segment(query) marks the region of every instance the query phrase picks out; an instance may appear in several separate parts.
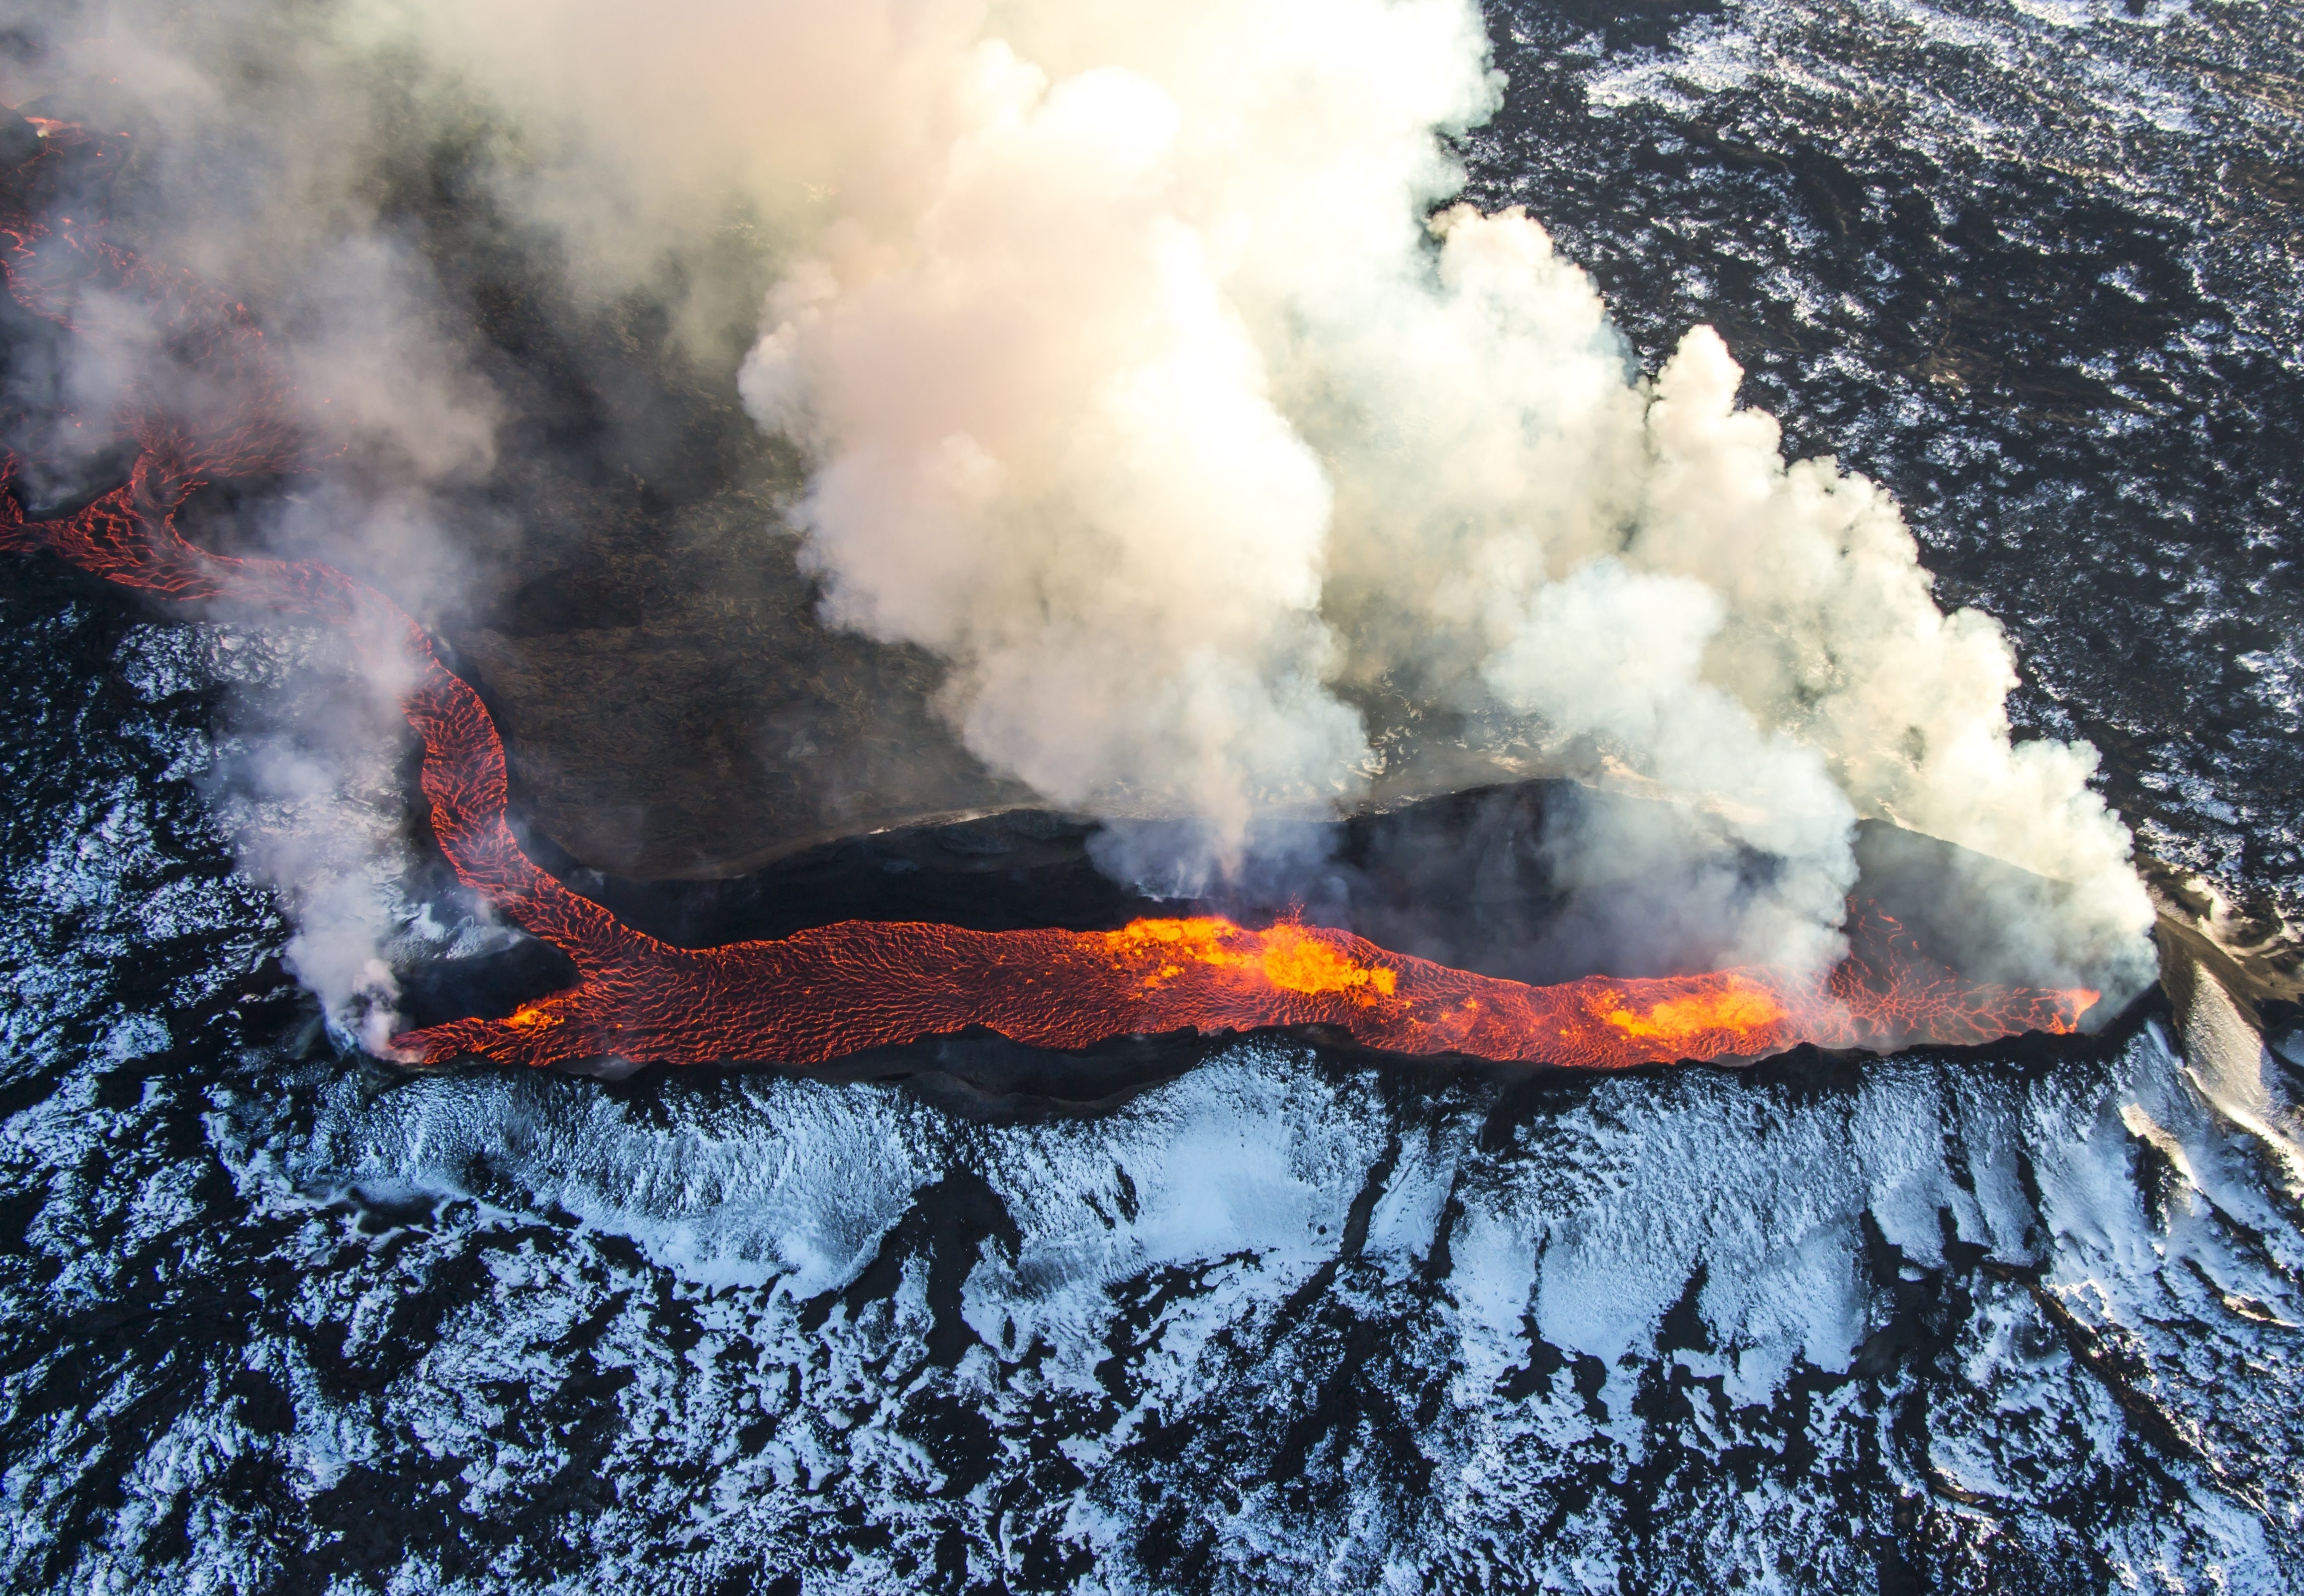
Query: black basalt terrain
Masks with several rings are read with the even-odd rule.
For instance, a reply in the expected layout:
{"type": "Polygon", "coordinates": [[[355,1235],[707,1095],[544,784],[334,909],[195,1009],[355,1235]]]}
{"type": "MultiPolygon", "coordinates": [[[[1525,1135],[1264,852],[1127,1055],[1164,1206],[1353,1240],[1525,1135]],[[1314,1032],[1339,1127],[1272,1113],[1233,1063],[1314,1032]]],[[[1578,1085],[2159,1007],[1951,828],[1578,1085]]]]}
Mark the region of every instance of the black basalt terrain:
{"type": "Polygon", "coordinates": [[[2105,789],[2167,873],[2202,878],[2265,936],[2304,912],[2294,794],[2304,786],[2303,581],[2294,543],[2304,441],[2300,200],[2304,200],[2304,42],[2287,7],[2235,4],[1613,4],[1500,6],[1491,33],[1512,86],[1506,111],[1466,148],[1478,203],[1527,205],[1594,276],[1651,371],[1692,322],[1715,324],[1749,372],[1743,396],[1781,418],[1791,454],[1831,454],[1886,484],[1904,505],[1944,606],[1978,605],[2009,627],[2026,668],[2018,723],[2042,734],[2086,736],[2105,754],[2105,789]]]}

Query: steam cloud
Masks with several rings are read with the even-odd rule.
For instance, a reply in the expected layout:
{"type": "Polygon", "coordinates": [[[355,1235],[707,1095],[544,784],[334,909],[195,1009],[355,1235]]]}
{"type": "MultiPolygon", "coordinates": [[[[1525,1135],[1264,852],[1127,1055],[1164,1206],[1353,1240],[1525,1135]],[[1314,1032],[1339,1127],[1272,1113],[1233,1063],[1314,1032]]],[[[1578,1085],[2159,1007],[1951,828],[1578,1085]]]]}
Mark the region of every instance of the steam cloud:
{"type": "MultiPolygon", "coordinates": [[[[285,8],[13,4],[0,0],[0,99],[139,133],[131,168],[112,179],[106,199],[123,240],[260,306],[275,354],[286,363],[318,470],[293,492],[241,505],[206,494],[189,507],[196,535],[244,548],[330,560],[383,582],[416,609],[433,612],[473,582],[472,515],[450,509],[493,465],[501,404],[472,366],[428,264],[381,214],[376,174],[379,127],[409,110],[409,93],[285,8]]],[[[284,699],[279,648],[251,647],[213,673],[245,690],[228,700],[228,734],[204,782],[218,827],[249,875],[275,890],[295,929],[283,954],[340,1038],[384,1052],[399,993],[391,964],[446,939],[403,891],[411,863],[401,828],[398,756],[410,743],[390,682],[348,682],[340,649],[307,648],[298,658],[301,717],[254,712],[251,702],[284,699]]],[[[206,403],[201,370],[182,365],[164,328],[131,301],[84,293],[75,310],[76,336],[20,316],[0,332],[7,346],[0,400],[19,428],[8,442],[49,465],[31,494],[73,505],[117,485],[135,451],[106,421],[138,386],[193,412],[206,403]]]]}
{"type": "MultiPolygon", "coordinates": [[[[1859,817],[1881,817],[2047,879],[2020,890],[1978,873],[1969,973],[2134,989],[2150,978],[2147,902],[2122,826],[2088,786],[2093,749],[2010,737],[2012,651],[1990,616],[1940,611],[1895,504],[1828,459],[1786,464],[1772,418],[1735,404],[1741,372],[1715,333],[1700,327],[1646,380],[1584,273],[1558,257],[1537,219],[1447,204],[1461,180],[1447,142],[1499,104],[1481,17],[1467,0],[1186,0],[1172,3],[707,0],[669,10],[611,0],[508,0],[487,6],[346,4],[291,51],[305,85],[335,83],[382,53],[420,80],[476,85],[526,130],[497,197],[557,230],[580,278],[614,289],[737,216],[775,242],[780,267],[740,387],[751,415],[807,453],[809,486],[791,512],[837,622],[950,662],[944,709],[975,753],[1061,804],[1113,818],[1199,820],[1198,859],[1153,859],[1122,836],[1114,853],[1146,871],[1237,867],[1267,822],[1415,788],[1431,748],[1372,734],[1374,706],[1399,724],[1441,726],[1490,769],[1569,774],[1664,802],[1590,808],[1549,839],[1563,880],[1597,900],[1619,892],[1672,930],[1649,955],[1660,965],[1835,958],[1859,817]]],[[[451,480],[486,444],[491,402],[439,344],[356,336],[321,364],[385,395],[453,395],[390,430],[418,482],[451,480]]],[[[356,225],[329,244],[402,299],[347,325],[428,324],[403,252],[356,225]]],[[[343,282],[314,244],[281,282],[343,282]]],[[[312,87],[278,119],[344,123],[312,87]]]]}
{"type": "MultiPolygon", "coordinates": [[[[817,466],[799,516],[834,617],[880,638],[927,645],[954,664],[947,707],[973,751],[1061,803],[1105,813],[1198,816],[1232,852],[1259,814],[1359,798],[1379,770],[1358,703],[1380,686],[1469,717],[1497,750],[1529,749],[1554,768],[1621,772],[1670,802],[1670,821],[1612,819],[1563,849],[1594,878],[1664,873],[1683,886],[1671,917],[1703,927],[1701,957],[1811,964],[1835,956],[1856,819],[1878,815],[2067,884],[2055,904],[1999,904],[2027,933],[2000,945],[2010,973],[2139,984],[2150,913],[2122,828],[2088,785],[2093,751],[2045,741],[2012,746],[2003,703],[2017,675],[1999,625],[1974,610],[1943,615],[1894,504],[1828,460],[1784,464],[1774,420],[1734,405],[1741,372],[1710,328],[1693,328],[1652,384],[1639,380],[1591,284],[1525,214],[1436,208],[1461,180],[1440,135],[1478,123],[1498,102],[1479,14],[1461,0],[1282,0],[1088,7],[1029,0],[990,12],[966,4],[856,7],[834,30],[813,7],[749,7],[741,30],[710,6],[690,25],[744,44],[770,107],[827,59],[838,72],[801,99],[813,139],[722,143],[821,207],[774,293],[741,386],[757,420],[805,445],[817,466]]],[[[599,7],[543,6],[529,20],[580,18],[617,32],[599,7]]],[[[709,53],[675,37],[675,63],[709,53]]],[[[550,49],[540,31],[510,58],[550,49]]]]}

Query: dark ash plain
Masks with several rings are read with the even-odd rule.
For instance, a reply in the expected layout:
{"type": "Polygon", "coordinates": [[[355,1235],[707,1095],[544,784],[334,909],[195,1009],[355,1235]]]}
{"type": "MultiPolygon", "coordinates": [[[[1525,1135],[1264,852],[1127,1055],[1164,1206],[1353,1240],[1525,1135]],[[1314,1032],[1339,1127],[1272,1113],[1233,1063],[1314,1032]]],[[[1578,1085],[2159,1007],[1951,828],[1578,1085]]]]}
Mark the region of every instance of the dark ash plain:
{"type": "MultiPolygon", "coordinates": [[[[18,1591],[877,1592],[890,1591],[2291,1591],[2304,1583],[2304,1160],[2295,1140],[2304,1065],[2276,942],[2239,968],[2173,958],[2169,988],[2095,1042],[1564,1080],[1401,1066],[1279,1038],[1237,1040],[1103,1113],[970,1112],[963,1091],[699,1072],[601,1082],[482,1072],[407,1079],[346,1052],[279,963],[291,927],[233,864],[219,770],[326,712],[335,665],[324,638],[182,623],[47,565],[21,565],[0,590],[0,1579],[18,1591]]],[[[1797,453],[1834,452],[1903,499],[1945,598],[1998,614],[2021,645],[2029,724],[2091,738],[2169,893],[2228,900],[2232,941],[2264,939],[2304,908],[2295,811],[2303,684],[2291,513],[2304,430],[2296,279],[2304,40],[2279,7],[1520,5],[1491,13],[1510,103],[1465,149],[1480,203],[1527,203],[1597,277],[1643,361],[1698,319],[1718,324],[1797,453]]],[[[519,955],[462,913],[423,850],[402,749],[384,748],[342,812],[398,838],[408,971],[519,955]]],[[[500,637],[554,635],[550,591],[509,601],[500,637]]]]}

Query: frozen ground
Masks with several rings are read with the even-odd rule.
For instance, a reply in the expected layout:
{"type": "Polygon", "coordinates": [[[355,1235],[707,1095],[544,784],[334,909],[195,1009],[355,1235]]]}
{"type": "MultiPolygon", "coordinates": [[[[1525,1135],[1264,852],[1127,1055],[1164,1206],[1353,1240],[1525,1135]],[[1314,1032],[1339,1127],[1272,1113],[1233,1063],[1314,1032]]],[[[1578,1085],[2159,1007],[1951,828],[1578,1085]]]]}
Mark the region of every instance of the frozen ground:
{"type": "Polygon", "coordinates": [[[0,1150],[0,1405],[8,1584],[21,1591],[352,1591],[1517,1590],[2293,1589],[2300,1575],[2299,1174],[2286,1063],[2219,1053],[2198,1023],[2187,1065],[2163,1015],[2104,1048],[1503,1084],[1247,1042],[1104,1118],[995,1126],[960,1121],[899,1090],[701,1074],[625,1083],[491,1074],[404,1080],[340,1057],[276,959],[284,928],[230,864],[196,777],[252,736],[282,644],[140,622],[110,595],[44,578],[8,593],[8,1042],[0,1150]]]}

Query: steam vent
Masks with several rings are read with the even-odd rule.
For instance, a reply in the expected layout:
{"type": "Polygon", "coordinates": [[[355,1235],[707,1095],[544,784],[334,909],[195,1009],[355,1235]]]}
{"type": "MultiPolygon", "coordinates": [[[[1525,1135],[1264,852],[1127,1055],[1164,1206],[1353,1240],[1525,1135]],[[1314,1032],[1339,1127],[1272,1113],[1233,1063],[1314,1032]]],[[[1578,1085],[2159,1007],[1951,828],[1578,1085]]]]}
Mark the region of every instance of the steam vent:
{"type": "Polygon", "coordinates": [[[2286,8],[2206,0],[1210,0],[388,4],[381,0],[56,1],[0,25],[0,1591],[354,1596],[1418,1593],[2295,1592],[2304,1575],[2304,604],[2293,511],[2304,502],[2304,41],[2286,8]]]}

